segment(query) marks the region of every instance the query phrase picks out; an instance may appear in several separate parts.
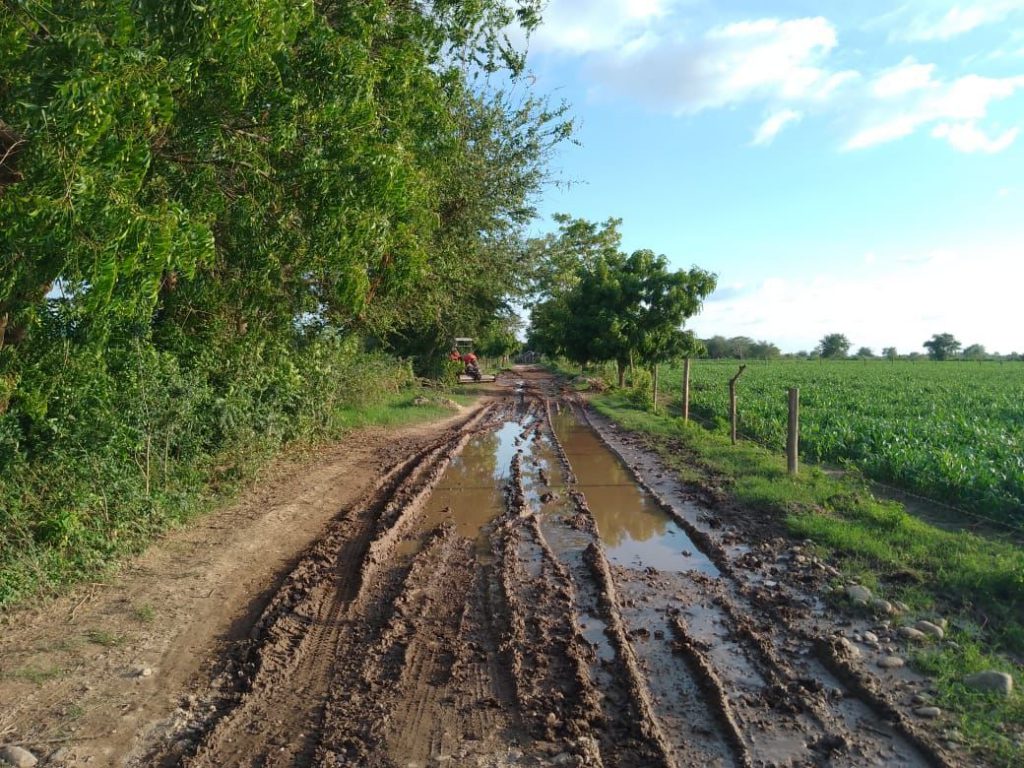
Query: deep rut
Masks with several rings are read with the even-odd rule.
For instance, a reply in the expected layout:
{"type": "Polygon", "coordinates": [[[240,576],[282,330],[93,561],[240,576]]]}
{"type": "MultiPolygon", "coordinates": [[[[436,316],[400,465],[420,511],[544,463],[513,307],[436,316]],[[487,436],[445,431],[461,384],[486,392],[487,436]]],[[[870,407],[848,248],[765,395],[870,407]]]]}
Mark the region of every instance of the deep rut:
{"type": "Polygon", "coordinates": [[[307,552],[254,628],[250,645],[209,689],[210,709],[173,733],[143,764],[203,766],[609,766],[923,766],[948,764],[824,645],[757,600],[722,550],[637,483],[621,460],[595,438],[582,411],[542,373],[529,374],[479,415],[389,470],[363,499],[340,514],[321,541],[307,552]],[[643,562],[656,557],[661,569],[643,562]]]}

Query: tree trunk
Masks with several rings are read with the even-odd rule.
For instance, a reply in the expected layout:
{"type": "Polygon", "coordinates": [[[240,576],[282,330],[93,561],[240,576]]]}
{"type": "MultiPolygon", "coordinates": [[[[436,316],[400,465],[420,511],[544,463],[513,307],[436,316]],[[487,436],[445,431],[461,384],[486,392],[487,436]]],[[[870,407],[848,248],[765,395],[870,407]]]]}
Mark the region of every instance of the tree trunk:
{"type": "Polygon", "coordinates": [[[617,360],[616,363],[617,367],[618,381],[618,385],[619,389],[624,388],[625,374],[625,362],[621,360],[617,360]]]}

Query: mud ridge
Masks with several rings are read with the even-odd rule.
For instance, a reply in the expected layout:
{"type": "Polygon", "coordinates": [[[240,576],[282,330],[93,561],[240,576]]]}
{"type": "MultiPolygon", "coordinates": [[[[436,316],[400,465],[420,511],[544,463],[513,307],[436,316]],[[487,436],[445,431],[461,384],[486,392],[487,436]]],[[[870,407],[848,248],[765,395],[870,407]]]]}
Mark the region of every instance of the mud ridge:
{"type": "Polygon", "coordinates": [[[700,643],[691,637],[684,621],[676,616],[671,622],[677,641],[677,648],[690,664],[704,691],[709,705],[714,709],[724,727],[738,764],[746,768],[753,768],[753,762],[731,707],[726,690],[700,643]]]}
{"type": "Polygon", "coordinates": [[[599,598],[607,625],[607,632],[614,646],[625,674],[632,703],[636,710],[635,726],[649,750],[650,765],[672,768],[671,748],[654,714],[649,691],[633,650],[627,638],[621,616],[618,610],[615,586],[607,561],[601,548],[592,543],[584,552],[584,560],[591,569],[593,576],[599,587],[599,598]]]}
{"type": "Polygon", "coordinates": [[[883,714],[900,735],[912,744],[926,759],[933,768],[954,768],[955,764],[951,762],[924,737],[913,726],[903,713],[894,706],[844,657],[837,651],[836,644],[832,641],[822,638],[815,645],[818,659],[857,696],[875,711],[883,714]]]}

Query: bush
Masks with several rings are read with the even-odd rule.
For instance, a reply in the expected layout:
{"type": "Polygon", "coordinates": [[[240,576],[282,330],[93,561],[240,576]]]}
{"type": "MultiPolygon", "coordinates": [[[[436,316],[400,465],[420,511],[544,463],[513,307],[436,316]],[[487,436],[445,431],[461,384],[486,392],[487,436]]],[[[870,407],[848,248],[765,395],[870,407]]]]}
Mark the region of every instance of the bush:
{"type": "Polygon", "coordinates": [[[17,360],[22,376],[0,420],[0,607],[37,590],[51,588],[99,569],[121,554],[138,550],[155,533],[191,517],[214,494],[223,494],[275,451],[290,441],[336,434],[343,425],[342,410],[373,405],[415,383],[410,365],[386,356],[360,352],[358,340],[323,337],[287,346],[237,345],[227,352],[203,354],[187,362],[139,337],[99,349],[65,343],[35,347],[46,352],[17,360]]]}

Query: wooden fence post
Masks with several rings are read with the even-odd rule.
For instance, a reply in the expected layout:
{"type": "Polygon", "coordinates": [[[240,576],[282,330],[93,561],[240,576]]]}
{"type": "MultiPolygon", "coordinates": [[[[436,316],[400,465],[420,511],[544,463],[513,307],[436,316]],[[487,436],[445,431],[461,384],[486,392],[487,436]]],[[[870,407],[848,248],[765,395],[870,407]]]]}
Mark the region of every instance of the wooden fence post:
{"type": "Polygon", "coordinates": [[[737,442],[737,409],[736,382],[745,370],[746,365],[741,365],[736,375],[729,381],[730,409],[731,441],[734,446],[737,442]]]}
{"type": "Polygon", "coordinates": [[[653,404],[654,412],[657,413],[658,411],[659,376],[659,367],[656,362],[653,366],[652,376],[653,392],[653,404]]]}
{"type": "Polygon", "coordinates": [[[690,374],[690,366],[691,362],[689,357],[684,358],[682,389],[682,410],[684,423],[688,423],[689,417],[690,374]]]}
{"type": "Polygon", "coordinates": [[[799,429],[799,388],[789,388],[788,393],[789,416],[788,421],[787,448],[787,467],[789,475],[796,475],[798,471],[799,429]]]}

